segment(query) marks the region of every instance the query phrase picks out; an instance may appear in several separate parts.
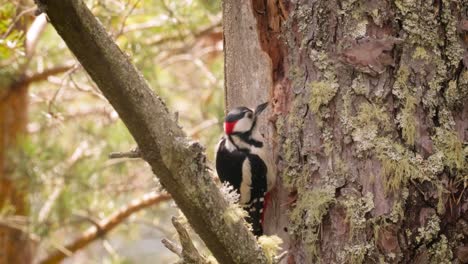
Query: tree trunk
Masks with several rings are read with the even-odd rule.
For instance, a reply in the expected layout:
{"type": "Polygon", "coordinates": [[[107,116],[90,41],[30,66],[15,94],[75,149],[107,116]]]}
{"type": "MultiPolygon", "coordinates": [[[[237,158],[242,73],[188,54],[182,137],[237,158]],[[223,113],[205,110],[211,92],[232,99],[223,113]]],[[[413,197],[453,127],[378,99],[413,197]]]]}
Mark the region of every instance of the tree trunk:
{"type": "MultiPolygon", "coordinates": [[[[24,133],[27,116],[27,86],[21,86],[16,87],[12,86],[7,88],[7,93],[4,97],[0,98],[0,210],[4,215],[13,215],[23,217],[27,217],[28,213],[27,188],[26,187],[27,182],[24,175],[14,175],[15,165],[10,155],[14,150],[19,137],[24,133]]],[[[26,234],[20,230],[7,226],[0,225],[0,264],[15,263],[30,263],[32,257],[29,244],[29,239],[26,234]]]]}
{"type": "MultiPolygon", "coordinates": [[[[19,139],[23,136],[26,128],[28,99],[27,86],[21,80],[24,76],[21,71],[16,77],[8,74],[12,74],[7,71],[1,74],[0,79],[5,80],[1,83],[7,87],[0,87],[0,197],[0,217],[8,218],[9,216],[22,217],[27,219],[29,208],[27,188],[28,182],[25,175],[19,175],[15,168],[20,164],[16,164],[12,157],[17,148],[19,139]]],[[[20,230],[9,225],[0,225],[0,264],[15,263],[23,264],[31,263],[32,259],[31,245],[27,233],[20,230]]],[[[27,25],[26,19],[22,19],[15,24],[15,30],[25,32],[27,25]]],[[[17,11],[18,15],[23,9],[22,4],[17,11]]]]}
{"type": "Polygon", "coordinates": [[[468,69],[463,63],[468,64],[468,25],[467,0],[410,1],[406,0],[389,1],[283,0],[255,0],[249,1],[225,0],[224,5],[224,19],[226,78],[226,98],[228,108],[239,105],[253,106],[268,99],[272,103],[268,124],[263,124],[264,131],[274,146],[280,181],[268,229],[268,233],[279,233],[285,242],[282,249],[289,250],[287,263],[468,263],[468,257],[468,160],[468,69]]]}

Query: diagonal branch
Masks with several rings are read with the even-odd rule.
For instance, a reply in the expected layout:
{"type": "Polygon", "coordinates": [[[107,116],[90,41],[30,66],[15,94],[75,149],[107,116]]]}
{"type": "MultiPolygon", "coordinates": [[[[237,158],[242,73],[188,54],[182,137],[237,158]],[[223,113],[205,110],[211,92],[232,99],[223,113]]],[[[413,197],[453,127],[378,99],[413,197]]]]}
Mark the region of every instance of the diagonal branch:
{"type": "Polygon", "coordinates": [[[171,195],[190,223],[220,263],[267,263],[265,255],[252,234],[246,227],[244,219],[235,216],[208,172],[202,147],[198,144],[189,141],[161,99],[154,94],[141,74],[131,63],[129,57],[123,53],[81,0],[58,1],[54,0],[37,0],[42,9],[46,11],[51,23],[60,35],[119,115],[136,141],[143,157],[150,165],[164,187],[171,195]]]}
{"type": "MultiPolygon", "coordinates": [[[[157,204],[164,201],[171,199],[171,196],[167,194],[158,194],[153,192],[145,195],[142,198],[133,200],[127,205],[123,207],[108,217],[96,223],[97,226],[93,226],[88,229],[80,236],[63,247],[69,252],[75,252],[85,247],[97,239],[103,236],[129,217],[129,216],[138,211],[157,204]]],[[[67,257],[63,250],[55,250],[38,262],[42,264],[47,264],[58,263],[62,260],[67,257]]]]}

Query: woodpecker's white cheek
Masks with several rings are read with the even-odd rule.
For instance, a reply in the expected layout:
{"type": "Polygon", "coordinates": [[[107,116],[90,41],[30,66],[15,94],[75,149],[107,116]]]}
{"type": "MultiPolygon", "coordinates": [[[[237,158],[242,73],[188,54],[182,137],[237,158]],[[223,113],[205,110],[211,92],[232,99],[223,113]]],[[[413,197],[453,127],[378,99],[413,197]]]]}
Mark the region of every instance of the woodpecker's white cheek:
{"type": "Polygon", "coordinates": [[[243,118],[236,123],[234,127],[234,132],[245,132],[250,130],[252,126],[252,120],[248,118],[243,118]]]}

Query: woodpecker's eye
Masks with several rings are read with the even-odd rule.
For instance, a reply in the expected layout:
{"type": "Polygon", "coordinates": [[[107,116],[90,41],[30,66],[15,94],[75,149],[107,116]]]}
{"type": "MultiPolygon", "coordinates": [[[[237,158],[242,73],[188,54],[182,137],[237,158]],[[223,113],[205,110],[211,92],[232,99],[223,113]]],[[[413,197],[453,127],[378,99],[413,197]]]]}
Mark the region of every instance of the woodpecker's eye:
{"type": "Polygon", "coordinates": [[[247,116],[250,120],[252,118],[252,114],[253,113],[249,112],[248,111],[247,116]]]}

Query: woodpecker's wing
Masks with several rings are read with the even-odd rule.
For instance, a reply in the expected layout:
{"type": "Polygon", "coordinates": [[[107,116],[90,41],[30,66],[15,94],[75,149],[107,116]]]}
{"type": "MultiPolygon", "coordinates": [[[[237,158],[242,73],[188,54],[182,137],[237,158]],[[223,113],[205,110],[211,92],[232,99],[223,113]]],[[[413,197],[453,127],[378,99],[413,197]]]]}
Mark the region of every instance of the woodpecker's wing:
{"type": "Polygon", "coordinates": [[[229,149],[226,145],[226,139],[222,138],[218,146],[216,153],[216,168],[218,176],[222,182],[227,182],[234,187],[237,192],[240,193],[240,187],[242,179],[242,169],[244,161],[247,157],[247,153],[233,149],[233,150],[229,149]]]}
{"type": "Polygon", "coordinates": [[[262,215],[264,208],[264,197],[267,191],[267,169],[266,165],[261,158],[257,155],[253,154],[249,154],[247,159],[244,163],[249,163],[251,171],[251,181],[250,200],[246,208],[249,214],[249,218],[248,220],[252,225],[253,229],[253,233],[257,236],[263,235],[262,222],[262,215]]]}

